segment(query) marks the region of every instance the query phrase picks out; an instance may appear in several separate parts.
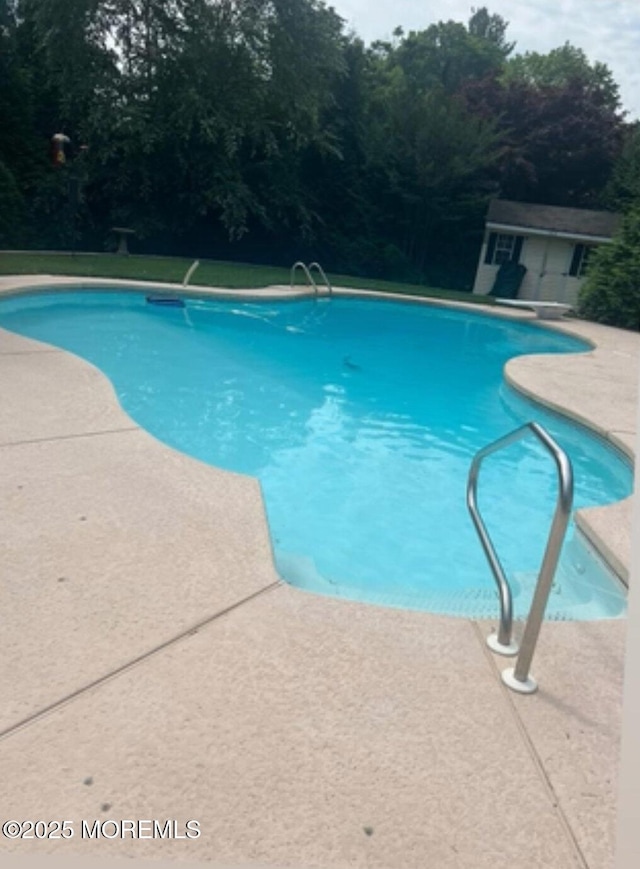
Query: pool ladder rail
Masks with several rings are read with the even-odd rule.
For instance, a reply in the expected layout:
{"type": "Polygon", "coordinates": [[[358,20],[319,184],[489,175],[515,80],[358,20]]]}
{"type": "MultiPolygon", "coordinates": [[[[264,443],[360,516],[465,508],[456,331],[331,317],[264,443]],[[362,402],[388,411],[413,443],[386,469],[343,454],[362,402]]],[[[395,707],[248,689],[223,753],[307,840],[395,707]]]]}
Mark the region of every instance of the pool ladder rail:
{"type": "Polygon", "coordinates": [[[320,288],[312,276],[312,272],[316,271],[323,283],[325,291],[324,295],[331,296],[333,293],[333,289],[322,267],[316,261],[307,266],[303,261],[298,261],[291,267],[290,280],[290,285],[293,290],[294,284],[296,269],[301,269],[305,276],[308,286],[313,287],[316,297],[320,296],[320,288]]]}
{"type": "Polygon", "coordinates": [[[500,604],[500,623],[497,635],[493,633],[487,638],[487,644],[494,652],[507,656],[518,655],[516,666],[502,671],[502,681],[511,689],[519,693],[530,694],[537,690],[537,684],[529,672],[570,516],[573,502],[573,471],[570,458],[545,429],[537,423],[529,422],[481,449],[475,456],[470,469],[467,488],[467,506],[497,585],[500,604]],[[512,637],[513,619],[512,593],[508,581],[478,508],[477,499],[477,486],[481,463],[488,455],[505,448],[529,434],[533,433],[548,451],[554,460],[558,475],[559,489],[556,507],[530,609],[519,649],[512,637]]]}

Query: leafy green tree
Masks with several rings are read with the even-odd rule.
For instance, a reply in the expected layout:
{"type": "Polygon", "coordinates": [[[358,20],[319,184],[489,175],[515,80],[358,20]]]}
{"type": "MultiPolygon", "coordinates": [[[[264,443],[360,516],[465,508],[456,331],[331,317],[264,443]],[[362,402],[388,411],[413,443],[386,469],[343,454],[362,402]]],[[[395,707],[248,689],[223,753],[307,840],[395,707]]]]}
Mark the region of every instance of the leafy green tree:
{"type": "Polygon", "coordinates": [[[620,230],[610,245],[602,245],[594,253],[579,299],[579,312],[582,317],[606,324],[640,331],[640,205],[635,205],[625,216],[620,230]]]}
{"type": "Polygon", "coordinates": [[[344,51],[345,72],[337,80],[332,90],[334,102],[326,111],[340,149],[308,149],[301,167],[306,199],[315,216],[313,237],[306,239],[310,258],[319,258],[330,268],[337,271],[383,275],[388,267],[384,250],[388,241],[381,230],[382,218],[378,182],[369,158],[372,117],[370,103],[373,79],[377,68],[372,52],[367,50],[360,38],[347,39],[344,51]]]}
{"type": "Polygon", "coordinates": [[[506,34],[508,22],[499,15],[490,13],[486,7],[481,7],[473,10],[468,23],[468,30],[471,36],[477,39],[484,40],[492,44],[498,49],[504,61],[510,55],[515,47],[516,43],[507,41],[506,34]]]}
{"type": "Polygon", "coordinates": [[[407,82],[415,91],[424,92],[440,86],[450,93],[457,92],[466,81],[481,79],[492,72],[498,71],[503,64],[505,47],[498,41],[480,34],[482,28],[476,27],[476,33],[472,33],[461,22],[447,21],[434,24],[420,32],[411,32],[394,47],[389,45],[387,52],[387,61],[390,66],[399,66],[405,74],[407,82]]]}
{"type": "Polygon", "coordinates": [[[0,244],[7,245],[19,244],[24,237],[26,212],[26,201],[24,193],[31,179],[30,163],[29,158],[33,139],[30,97],[27,78],[20,62],[17,43],[17,24],[15,4],[6,0],[0,0],[0,89],[0,244]]]}
{"type": "Polygon", "coordinates": [[[604,199],[607,205],[616,210],[626,211],[634,204],[640,204],[640,122],[636,123],[627,127],[624,133],[624,144],[620,155],[613,168],[612,174],[604,193],[604,199]]]}
{"type": "Polygon", "coordinates": [[[609,68],[601,62],[590,63],[583,50],[565,42],[563,46],[556,48],[545,54],[530,52],[517,55],[506,62],[501,78],[506,83],[516,82],[527,84],[539,89],[558,88],[577,85],[594,104],[602,106],[616,113],[621,106],[618,86],[609,68]]]}
{"type": "Polygon", "coordinates": [[[258,219],[269,232],[280,227],[303,239],[312,238],[321,218],[313,207],[305,180],[305,167],[309,161],[326,157],[343,158],[337,132],[339,121],[336,117],[336,90],[346,73],[345,56],[345,41],[342,34],[342,21],[335,12],[316,0],[276,0],[265,4],[263,11],[265,51],[261,65],[268,70],[268,77],[262,77],[253,114],[260,119],[260,127],[243,164],[244,176],[259,199],[258,219]]]}
{"type": "Polygon", "coordinates": [[[457,94],[467,84],[497,74],[512,46],[505,41],[506,22],[482,9],[475,12],[468,26],[454,21],[440,22],[422,31],[406,34],[398,27],[391,42],[375,43],[366,55],[360,112],[356,113],[363,135],[359,137],[360,183],[350,187],[358,191],[352,202],[365,202],[367,215],[361,214],[358,246],[368,266],[381,276],[399,275],[414,280],[454,281],[457,286],[469,286],[477,251],[474,242],[480,234],[489,194],[496,189],[488,176],[498,156],[494,119],[472,115],[457,94]]]}
{"type": "Polygon", "coordinates": [[[23,0],[24,17],[33,25],[48,78],[58,90],[58,126],[73,139],[89,143],[87,196],[96,224],[128,223],[143,237],[185,235],[199,221],[221,222],[231,238],[241,238],[252,225],[272,226],[287,220],[298,226],[310,221],[297,169],[306,148],[336,148],[325,110],[332,104],[332,86],[342,66],[341,19],[317,0],[217,0],[23,0]]]}
{"type": "Polygon", "coordinates": [[[39,77],[37,85],[43,97],[46,90],[54,105],[54,121],[56,126],[74,137],[89,135],[93,125],[98,124],[115,99],[117,92],[113,85],[118,75],[116,53],[105,42],[108,26],[107,10],[112,6],[102,0],[18,0],[17,9],[22,31],[31,55],[31,71],[39,77]]]}
{"type": "Polygon", "coordinates": [[[443,235],[459,234],[471,214],[477,221],[486,207],[488,189],[484,185],[488,171],[498,157],[496,134],[491,121],[472,116],[461,101],[450,96],[443,87],[434,87],[418,94],[400,64],[385,69],[372,94],[367,141],[367,159],[370,170],[376,175],[381,214],[386,215],[387,237],[420,273],[439,256],[443,235]],[[389,226],[388,215],[394,215],[393,224],[389,226]]]}
{"type": "Polygon", "coordinates": [[[21,243],[24,236],[26,217],[26,208],[25,201],[16,182],[15,177],[2,160],[0,160],[0,247],[12,247],[21,243]]]}

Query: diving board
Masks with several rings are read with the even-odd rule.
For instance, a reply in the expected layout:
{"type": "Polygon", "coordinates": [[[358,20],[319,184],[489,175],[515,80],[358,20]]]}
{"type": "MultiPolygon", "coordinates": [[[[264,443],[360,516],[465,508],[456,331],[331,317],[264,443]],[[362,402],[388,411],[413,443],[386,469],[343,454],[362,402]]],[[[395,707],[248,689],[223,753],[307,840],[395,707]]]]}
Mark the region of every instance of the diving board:
{"type": "Polygon", "coordinates": [[[496,298],[496,303],[513,307],[532,310],[539,319],[559,319],[566,313],[571,310],[572,306],[568,304],[550,301],[516,300],[512,299],[496,298]]]}

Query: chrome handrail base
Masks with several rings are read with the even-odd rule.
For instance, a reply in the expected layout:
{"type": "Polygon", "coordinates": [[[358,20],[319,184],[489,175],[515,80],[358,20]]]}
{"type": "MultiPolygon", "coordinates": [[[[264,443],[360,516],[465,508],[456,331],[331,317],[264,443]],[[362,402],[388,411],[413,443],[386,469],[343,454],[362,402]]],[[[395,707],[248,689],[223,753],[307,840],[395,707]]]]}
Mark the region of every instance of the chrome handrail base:
{"type": "Polygon", "coordinates": [[[534,694],[538,689],[538,685],[535,679],[529,675],[525,681],[522,681],[515,678],[515,668],[508,668],[501,672],[502,681],[506,686],[517,693],[526,694],[534,694]]]}
{"type": "Polygon", "coordinates": [[[512,640],[509,644],[504,644],[500,642],[497,633],[492,633],[486,638],[486,643],[490,650],[495,653],[507,657],[512,657],[517,655],[519,651],[519,645],[512,640]]]}

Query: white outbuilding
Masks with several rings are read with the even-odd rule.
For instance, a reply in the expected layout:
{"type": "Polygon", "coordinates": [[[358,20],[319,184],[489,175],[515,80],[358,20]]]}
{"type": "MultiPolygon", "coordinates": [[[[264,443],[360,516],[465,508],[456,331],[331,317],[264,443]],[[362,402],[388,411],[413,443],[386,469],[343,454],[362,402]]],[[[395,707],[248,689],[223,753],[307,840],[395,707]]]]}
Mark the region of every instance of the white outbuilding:
{"type": "Polygon", "coordinates": [[[532,204],[496,199],[490,203],[486,219],[485,233],[472,292],[539,302],[548,301],[576,305],[580,286],[585,275],[591,253],[597,245],[610,243],[620,223],[621,216],[611,212],[532,204]]]}

